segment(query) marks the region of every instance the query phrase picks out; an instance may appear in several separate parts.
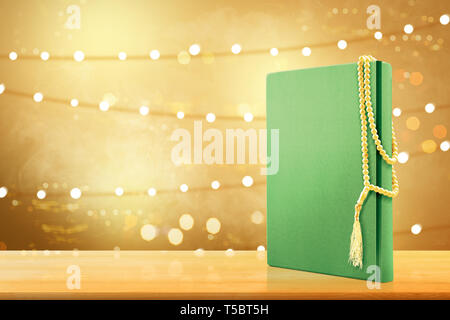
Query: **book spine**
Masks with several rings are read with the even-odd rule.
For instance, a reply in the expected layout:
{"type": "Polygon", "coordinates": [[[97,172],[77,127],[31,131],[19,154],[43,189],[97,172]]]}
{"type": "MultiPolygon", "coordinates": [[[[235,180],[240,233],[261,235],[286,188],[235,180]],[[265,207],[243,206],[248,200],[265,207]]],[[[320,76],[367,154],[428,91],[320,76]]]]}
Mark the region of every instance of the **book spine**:
{"type": "MultiPolygon", "coordinates": [[[[377,263],[380,269],[380,282],[388,282],[393,280],[393,229],[392,198],[376,193],[377,213],[377,263]]],[[[390,154],[392,149],[392,69],[390,65],[381,61],[376,61],[376,113],[377,130],[385,150],[390,154]]],[[[388,164],[384,161],[379,153],[377,153],[376,160],[376,170],[377,174],[376,181],[377,185],[392,191],[392,166],[388,164]]]]}

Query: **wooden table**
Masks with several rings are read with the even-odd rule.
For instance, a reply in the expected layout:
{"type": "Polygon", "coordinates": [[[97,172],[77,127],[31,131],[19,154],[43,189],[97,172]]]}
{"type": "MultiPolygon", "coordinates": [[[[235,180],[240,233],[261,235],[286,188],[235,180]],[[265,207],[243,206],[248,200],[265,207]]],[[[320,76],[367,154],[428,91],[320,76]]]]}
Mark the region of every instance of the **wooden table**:
{"type": "Polygon", "coordinates": [[[450,251],[398,251],[394,253],[395,265],[395,280],[391,283],[381,284],[381,289],[369,289],[364,281],[271,267],[267,266],[265,252],[245,251],[225,252],[221,251],[63,251],[0,251],[0,299],[46,299],[51,298],[74,299],[246,299],[419,299],[450,298],[450,251]],[[80,289],[68,289],[76,285],[76,271],[80,272],[80,289]]]}

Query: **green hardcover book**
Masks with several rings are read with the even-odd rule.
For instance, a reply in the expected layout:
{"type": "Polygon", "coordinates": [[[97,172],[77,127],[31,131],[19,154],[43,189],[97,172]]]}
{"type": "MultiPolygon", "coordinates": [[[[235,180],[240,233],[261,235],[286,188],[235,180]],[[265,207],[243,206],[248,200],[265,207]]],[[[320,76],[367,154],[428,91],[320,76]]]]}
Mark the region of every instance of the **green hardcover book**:
{"type": "MultiPolygon", "coordinates": [[[[358,63],[346,64],[274,73],[267,75],[267,130],[279,129],[279,172],[267,177],[267,257],[269,266],[286,268],[361,279],[365,279],[374,274],[374,270],[379,270],[379,282],[393,281],[393,254],[392,199],[372,191],[368,193],[360,214],[363,243],[362,268],[356,267],[349,263],[349,250],[356,202],[363,188],[361,141],[361,126],[358,83],[358,63]]],[[[391,154],[392,146],[392,70],[389,64],[379,61],[370,62],[370,89],[376,127],[384,148],[391,154]]],[[[392,190],[392,167],[386,163],[377,151],[369,129],[368,134],[368,152],[370,184],[392,190]]],[[[268,137],[268,151],[271,142],[268,137]]]]}

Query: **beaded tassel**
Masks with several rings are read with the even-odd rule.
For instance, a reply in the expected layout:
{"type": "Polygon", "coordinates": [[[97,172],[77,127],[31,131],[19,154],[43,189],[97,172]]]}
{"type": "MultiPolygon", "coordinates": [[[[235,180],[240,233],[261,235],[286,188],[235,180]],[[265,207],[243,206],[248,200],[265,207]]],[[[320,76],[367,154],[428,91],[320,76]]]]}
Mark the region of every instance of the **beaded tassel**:
{"type": "Polygon", "coordinates": [[[355,211],[353,229],[351,236],[349,256],[349,262],[355,267],[362,268],[363,262],[363,241],[360,220],[360,213],[365,199],[369,191],[374,191],[389,197],[396,197],[399,191],[398,179],[392,164],[397,163],[398,153],[398,148],[394,129],[392,126],[392,159],[388,156],[382,145],[377,132],[371,100],[370,75],[370,62],[376,60],[371,56],[360,56],[358,63],[358,75],[361,128],[361,134],[362,168],[364,188],[355,206],[355,211]],[[373,139],[377,150],[385,161],[392,166],[392,191],[376,186],[370,183],[369,170],[367,134],[367,116],[373,139]]]}

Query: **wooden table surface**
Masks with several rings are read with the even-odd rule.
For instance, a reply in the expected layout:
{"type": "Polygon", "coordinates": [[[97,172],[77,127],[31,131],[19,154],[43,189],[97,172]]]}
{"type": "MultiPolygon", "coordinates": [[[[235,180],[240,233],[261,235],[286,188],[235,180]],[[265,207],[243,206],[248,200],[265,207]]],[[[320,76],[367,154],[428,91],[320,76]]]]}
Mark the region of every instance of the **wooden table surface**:
{"type": "Polygon", "coordinates": [[[450,251],[398,251],[394,253],[395,265],[395,280],[391,283],[382,283],[380,289],[369,289],[364,281],[278,268],[267,266],[265,252],[245,251],[235,251],[231,253],[222,251],[120,251],[0,251],[0,299],[51,299],[55,298],[70,299],[318,299],[450,299],[450,251]],[[72,274],[79,266],[80,274],[80,289],[70,289],[67,285],[68,279],[72,274]]]}

